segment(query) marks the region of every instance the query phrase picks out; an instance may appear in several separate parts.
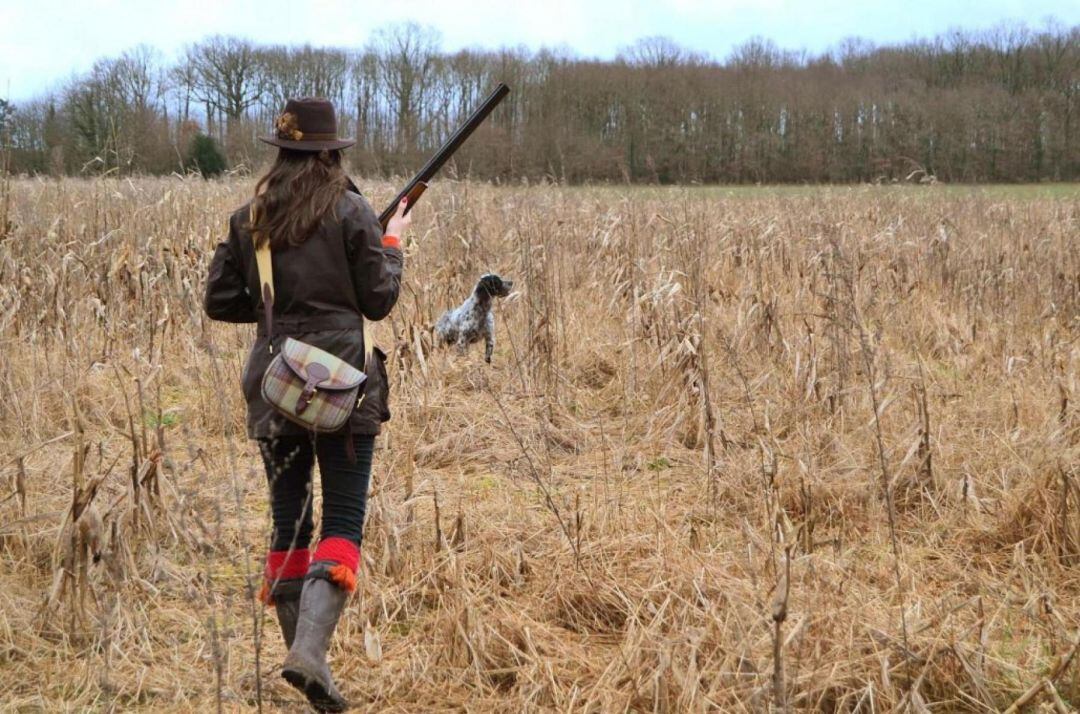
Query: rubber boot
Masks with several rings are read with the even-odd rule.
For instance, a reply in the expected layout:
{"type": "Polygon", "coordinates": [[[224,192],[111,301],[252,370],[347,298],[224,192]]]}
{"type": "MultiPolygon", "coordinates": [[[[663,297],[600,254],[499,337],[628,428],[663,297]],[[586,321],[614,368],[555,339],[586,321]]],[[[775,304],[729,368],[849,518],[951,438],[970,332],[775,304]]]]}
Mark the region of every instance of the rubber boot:
{"type": "Polygon", "coordinates": [[[304,693],[311,705],[319,711],[340,712],[347,708],[348,704],[334,683],[326,658],[331,639],[348,597],[349,593],[320,575],[314,565],[313,570],[305,581],[299,603],[299,612],[295,637],[282,669],[282,676],[293,686],[304,693]]]}
{"type": "Polygon", "coordinates": [[[276,583],[271,590],[271,601],[275,610],[277,619],[287,648],[291,648],[295,637],[299,612],[300,602],[304,581],[303,577],[293,579],[281,580],[276,583]]]}

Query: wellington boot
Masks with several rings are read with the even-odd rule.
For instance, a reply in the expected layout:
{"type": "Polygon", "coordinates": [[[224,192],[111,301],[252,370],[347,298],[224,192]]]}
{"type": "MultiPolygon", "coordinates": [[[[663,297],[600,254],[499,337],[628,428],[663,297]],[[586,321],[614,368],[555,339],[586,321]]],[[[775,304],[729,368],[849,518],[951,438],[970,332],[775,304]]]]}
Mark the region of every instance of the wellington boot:
{"type": "Polygon", "coordinates": [[[282,668],[282,676],[292,685],[304,693],[311,705],[319,711],[342,712],[349,706],[334,683],[326,658],[331,639],[349,594],[328,580],[310,577],[305,581],[299,603],[299,611],[294,640],[282,668]]]}
{"type": "Polygon", "coordinates": [[[271,596],[277,619],[287,648],[291,648],[295,637],[299,612],[300,602],[304,579],[296,578],[297,579],[280,580],[271,588],[271,596]]]}

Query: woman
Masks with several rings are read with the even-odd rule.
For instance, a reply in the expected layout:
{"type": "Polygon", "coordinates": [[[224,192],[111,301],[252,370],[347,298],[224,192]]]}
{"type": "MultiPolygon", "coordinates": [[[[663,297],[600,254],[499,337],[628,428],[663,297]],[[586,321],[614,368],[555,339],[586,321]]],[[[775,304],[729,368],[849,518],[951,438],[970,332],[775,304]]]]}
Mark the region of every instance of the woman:
{"type": "Polygon", "coordinates": [[[256,185],[254,199],[231,215],[228,240],[218,245],[209,268],[204,308],[211,319],[241,323],[258,322],[258,333],[242,376],[249,436],[258,441],[269,480],[273,530],[264,576],[263,600],[274,607],[289,652],[281,673],[320,710],[341,712],[347,705],[333,682],[326,660],[327,648],[348,596],[354,590],[375,435],[389,416],[385,355],[376,348],[365,365],[364,321],[385,318],[397,301],[403,265],[400,240],[410,221],[402,201],[384,234],[373,210],[351,183],[341,166],[341,151],[355,142],[338,138],[334,108],[326,99],[290,99],[276,123],[276,135],[260,139],[280,148],[275,163],[256,185]],[[314,435],[278,414],[260,395],[261,378],[287,335],[325,350],[368,373],[363,395],[342,433],[314,435]],[[272,355],[266,331],[252,233],[270,237],[274,286],[272,355]],[[313,551],[309,548],[313,529],[311,479],[314,460],[318,460],[323,497],[320,539],[313,551]]]}

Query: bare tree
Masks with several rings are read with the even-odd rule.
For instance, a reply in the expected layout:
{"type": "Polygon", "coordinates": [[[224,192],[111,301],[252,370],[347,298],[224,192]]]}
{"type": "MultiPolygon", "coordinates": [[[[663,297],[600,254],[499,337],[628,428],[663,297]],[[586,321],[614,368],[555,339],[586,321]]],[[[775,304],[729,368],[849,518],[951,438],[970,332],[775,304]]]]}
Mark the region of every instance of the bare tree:
{"type": "Polygon", "coordinates": [[[657,68],[691,64],[705,61],[702,57],[685,49],[670,38],[665,36],[653,36],[644,38],[625,48],[618,54],[618,59],[632,65],[657,68]]]}
{"type": "Polygon", "coordinates": [[[226,122],[225,140],[227,149],[234,157],[239,153],[237,129],[246,112],[261,100],[265,87],[265,75],[261,53],[251,42],[233,37],[215,36],[188,48],[186,57],[198,79],[196,89],[207,107],[208,115],[215,111],[224,115],[226,122]]]}
{"type": "Polygon", "coordinates": [[[14,111],[14,107],[12,103],[6,99],[0,98],[0,141],[6,141],[10,128],[9,124],[14,111]]]}
{"type": "Polygon", "coordinates": [[[291,97],[311,96],[327,98],[341,104],[348,83],[350,64],[348,55],[344,50],[314,48],[308,44],[299,48],[275,47],[263,50],[264,68],[267,89],[279,106],[291,97]]]}
{"type": "Polygon", "coordinates": [[[356,137],[362,149],[372,152],[381,152],[382,148],[380,140],[383,134],[380,127],[378,102],[379,90],[379,77],[378,60],[373,51],[367,50],[353,57],[350,73],[351,89],[355,105],[356,137]]]}
{"type": "Polygon", "coordinates": [[[169,70],[169,89],[176,102],[176,111],[175,115],[179,124],[183,125],[190,120],[192,100],[196,98],[199,85],[199,77],[194,64],[189,57],[185,57],[175,66],[169,70]]]}
{"type": "Polygon", "coordinates": [[[395,109],[395,125],[398,149],[409,150],[415,148],[424,95],[431,81],[430,72],[436,61],[441,38],[437,30],[412,22],[388,25],[376,31],[370,46],[375,56],[388,98],[395,109]]]}

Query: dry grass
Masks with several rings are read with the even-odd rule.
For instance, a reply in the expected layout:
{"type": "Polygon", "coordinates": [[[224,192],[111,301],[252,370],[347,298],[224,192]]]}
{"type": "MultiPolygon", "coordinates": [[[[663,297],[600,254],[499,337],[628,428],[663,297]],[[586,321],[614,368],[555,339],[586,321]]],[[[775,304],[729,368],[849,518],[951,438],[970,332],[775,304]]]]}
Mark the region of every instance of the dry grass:
{"type": "MultiPolygon", "coordinates": [[[[361,707],[391,711],[884,711],[993,711],[1018,700],[1065,710],[1080,701],[1080,664],[1072,660],[1080,617],[1080,342],[1080,200],[1076,191],[1012,196],[975,190],[864,188],[752,193],[727,199],[703,190],[503,188],[441,182],[422,206],[407,252],[407,288],[379,336],[391,354],[395,417],[379,451],[366,533],[363,584],[344,619],[333,655],[345,692],[361,707]],[[495,366],[432,348],[429,325],[488,268],[513,277],[521,291],[500,305],[495,366]]],[[[251,599],[268,531],[263,477],[244,429],[238,379],[253,329],[210,323],[200,313],[202,283],[210,249],[251,184],[152,179],[10,183],[0,257],[0,676],[7,710],[296,710],[298,699],[273,672],[284,653],[271,620],[251,599]]],[[[380,206],[393,187],[371,187],[380,206]]]]}

